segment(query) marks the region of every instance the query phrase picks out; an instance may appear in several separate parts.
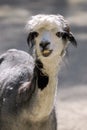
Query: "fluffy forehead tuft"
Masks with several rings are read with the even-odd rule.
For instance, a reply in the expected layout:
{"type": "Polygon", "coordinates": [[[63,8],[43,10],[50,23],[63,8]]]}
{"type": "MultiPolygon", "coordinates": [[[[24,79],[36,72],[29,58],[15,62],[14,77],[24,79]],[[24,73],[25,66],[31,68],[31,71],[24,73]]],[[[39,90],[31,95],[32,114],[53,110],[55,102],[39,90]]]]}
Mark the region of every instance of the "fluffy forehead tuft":
{"type": "Polygon", "coordinates": [[[35,31],[41,28],[53,29],[56,28],[59,30],[63,30],[63,28],[65,28],[68,24],[66,20],[64,20],[63,16],[59,15],[48,15],[40,14],[38,15],[32,16],[28,22],[26,26],[27,31],[30,32],[35,31]]]}

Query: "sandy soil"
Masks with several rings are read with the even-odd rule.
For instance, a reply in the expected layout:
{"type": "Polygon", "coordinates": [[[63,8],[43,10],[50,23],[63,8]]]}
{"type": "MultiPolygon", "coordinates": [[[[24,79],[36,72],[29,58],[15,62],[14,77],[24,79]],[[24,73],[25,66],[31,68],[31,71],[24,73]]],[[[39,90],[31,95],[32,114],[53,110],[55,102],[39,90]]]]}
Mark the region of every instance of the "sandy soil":
{"type": "Polygon", "coordinates": [[[57,107],[58,123],[59,124],[58,127],[59,127],[58,130],[86,130],[87,128],[87,99],[86,101],[87,97],[87,87],[85,86],[74,86],[74,88],[63,89],[63,90],[60,89],[58,93],[59,93],[57,101],[57,107]]]}

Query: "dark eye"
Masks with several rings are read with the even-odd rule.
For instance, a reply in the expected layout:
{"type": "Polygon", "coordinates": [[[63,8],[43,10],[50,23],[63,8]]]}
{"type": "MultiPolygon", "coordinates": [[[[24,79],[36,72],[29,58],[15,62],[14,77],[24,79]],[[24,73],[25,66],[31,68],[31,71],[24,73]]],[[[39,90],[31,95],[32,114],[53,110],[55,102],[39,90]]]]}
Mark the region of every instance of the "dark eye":
{"type": "Polygon", "coordinates": [[[38,32],[30,32],[29,36],[30,34],[30,39],[32,40],[36,37],[38,36],[38,32]]]}
{"type": "Polygon", "coordinates": [[[62,35],[61,32],[57,32],[56,34],[59,38],[63,36],[62,35]]]}
{"type": "Polygon", "coordinates": [[[62,39],[66,40],[69,36],[69,33],[68,33],[64,31],[65,32],[57,32],[56,34],[59,38],[62,37],[62,39]]]}

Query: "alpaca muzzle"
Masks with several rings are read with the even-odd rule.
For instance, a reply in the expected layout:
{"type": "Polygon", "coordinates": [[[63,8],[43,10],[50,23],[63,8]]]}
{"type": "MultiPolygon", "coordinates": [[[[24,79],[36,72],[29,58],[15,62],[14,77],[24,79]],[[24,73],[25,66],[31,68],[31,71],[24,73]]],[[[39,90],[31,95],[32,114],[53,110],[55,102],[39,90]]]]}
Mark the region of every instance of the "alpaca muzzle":
{"type": "Polygon", "coordinates": [[[49,49],[50,43],[51,42],[46,41],[42,41],[40,44],[41,52],[44,57],[48,57],[52,52],[53,51],[49,49]]]}

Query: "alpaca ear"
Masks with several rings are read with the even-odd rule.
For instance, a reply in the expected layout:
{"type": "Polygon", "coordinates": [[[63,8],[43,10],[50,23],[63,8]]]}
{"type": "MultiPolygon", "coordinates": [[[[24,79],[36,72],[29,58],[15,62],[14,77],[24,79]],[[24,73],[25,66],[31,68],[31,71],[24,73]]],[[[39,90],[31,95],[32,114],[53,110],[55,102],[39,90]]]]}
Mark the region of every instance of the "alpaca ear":
{"type": "Polygon", "coordinates": [[[28,46],[29,44],[30,38],[28,34],[27,41],[28,46]]]}
{"type": "Polygon", "coordinates": [[[27,39],[27,43],[30,49],[31,47],[32,49],[33,45],[32,39],[33,41],[31,33],[29,33],[27,39]]]}
{"type": "Polygon", "coordinates": [[[62,31],[64,32],[58,32],[55,34],[59,37],[62,37],[63,40],[67,40],[71,42],[72,44],[73,45],[77,47],[77,43],[72,33],[70,32],[62,31]]]}
{"type": "Polygon", "coordinates": [[[32,48],[34,44],[34,38],[38,36],[38,33],[36,32],[30,32],[27,38],[27,42],[30,48],[32,48]]]}
{"type": "Polygon", "coordinates": [[[68,39],[72,44],[73,45],[76,47],[77,47],[77,43],[74,36],[70,31],[70,28],[68,24],[67,23],[65,29],[64,27],[64,31],[66,35],[66,36],[68,39]]]}
{"type": "Polygon", "coordinates": [[[69,35],[68,40],[69,38],[69,40],[72,44],[73,45],[76,47],[77,47],[77,43],[75,38],[73,34],[70,32],[69,35]]]}

